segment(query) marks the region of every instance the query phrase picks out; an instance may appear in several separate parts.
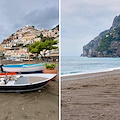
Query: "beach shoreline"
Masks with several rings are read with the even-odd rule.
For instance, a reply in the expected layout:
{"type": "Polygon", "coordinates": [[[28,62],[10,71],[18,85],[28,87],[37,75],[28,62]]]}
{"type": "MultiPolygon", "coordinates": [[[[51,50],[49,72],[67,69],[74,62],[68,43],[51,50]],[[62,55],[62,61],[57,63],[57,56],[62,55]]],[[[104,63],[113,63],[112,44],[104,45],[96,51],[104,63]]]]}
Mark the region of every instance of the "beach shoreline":
{"type": "MultiPolygon", "coordinates": [[[[40,90],[36,91],[21,93],[23,94],[13,93],[0,93],[0,112],[1,112],[0,116],[0,120],[58,120],[59,118],[59,62],[55,62],[56,64],[56,68],[54,68],[58,71],[57,76],[55,79],[55,81],[51,81],[44,87],[40,90]]],[[[31,64],[39,63],[42,61],[38,61],[34,60],[36,61],[31,61],[31,64]]],[[[6,62],[3,64],[14,64],[14,62],[6,62]]],[[[16,62],[16,64],[19,64],[19,62],[16,62]]],[[[20,63],[23,64],[28,62],[23,62],[25,63],[20,63]]],[[[49,61],[48,63],[50,63],[49,61]]]]}
{"type": "Polygon", "coordinates": [[[62,120],[78,120],[76,119],[85,120],[104,120],[108,119],[111,120],[115,119],[116,120],[120,119],[120,109],[118,108],[119,104],[120,92],[120,70],[114,70],[112,71],[102,72],[85,74],[81,75],[77,75],[65,76],[61,78],[61,83],[62,87],[61,88],[61,97],[62,109],[61,107],[62,120]]]}
{"type": "Polygon", "coordinates": [[[78,73],[66,74],[62,74],[61,77],[67,77],[71,76],[84,75],[91,74],[102,73],[106,72],[104,73],[108,72],[112,72],[115,71],[120,70],[120,67],[116,68],[110,68],[105,70],[101,70],[90,72],[83,72],[85,73],[82,72],[78,73]]]}
{"type": "Polygon", "coordinates": [[[89,76],[93,77],[96,76],[100,76],[106,74],[115,74],[120,72],[120,69],[115,69],[111,70],[107,70],[94,72],[84,73],[79,73],[71,74],[67,74],[61,75],[61,79],[64,81],[67,80],[71,80],[78,79],[87,78],[89,76]]]}

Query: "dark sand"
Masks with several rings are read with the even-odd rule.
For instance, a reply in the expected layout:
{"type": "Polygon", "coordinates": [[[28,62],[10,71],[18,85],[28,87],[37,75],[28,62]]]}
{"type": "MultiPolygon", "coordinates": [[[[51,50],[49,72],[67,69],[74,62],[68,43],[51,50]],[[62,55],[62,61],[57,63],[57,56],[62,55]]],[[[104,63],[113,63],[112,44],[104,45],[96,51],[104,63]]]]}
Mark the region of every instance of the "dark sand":
{"type": "MultiPolygon", "coordinates": [[[[56,81],[50,81],[45,87],[38,91],[31,92],[27,92],[22,94],[14,93],[0,93],[0,120],[58,120],[59,116],[59,78],[58,74],[55,80],[56,81]]],[[[58,71],[58,61],[57,64],[56,68],[58,71]]],[[[35,63],[37,63],[36,61],[35,63]]]]}
{"type": "Polygon", "coordinates": [[[62,102],[62,109],[61,107],[62,120],[120,120],[120,70],[115,70],[117,71],[106,72],[93,74],[79,75],[64,77],[62,77],[62,98],[61,96],[62,102]]]}

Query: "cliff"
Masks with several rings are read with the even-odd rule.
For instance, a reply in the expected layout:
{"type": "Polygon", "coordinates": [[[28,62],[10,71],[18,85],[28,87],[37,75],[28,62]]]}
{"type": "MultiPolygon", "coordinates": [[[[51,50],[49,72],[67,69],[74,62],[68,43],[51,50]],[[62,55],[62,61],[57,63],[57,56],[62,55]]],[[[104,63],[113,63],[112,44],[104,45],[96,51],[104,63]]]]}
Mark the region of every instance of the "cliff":
{"type": "Polygon", "coordinates": [[[115,17],[112,25],[111,28],[102,32],[96,37],[92,40],[86,45],[83,48],[83,56],[92,57],[120,57],[120,15],[115,17]]]}

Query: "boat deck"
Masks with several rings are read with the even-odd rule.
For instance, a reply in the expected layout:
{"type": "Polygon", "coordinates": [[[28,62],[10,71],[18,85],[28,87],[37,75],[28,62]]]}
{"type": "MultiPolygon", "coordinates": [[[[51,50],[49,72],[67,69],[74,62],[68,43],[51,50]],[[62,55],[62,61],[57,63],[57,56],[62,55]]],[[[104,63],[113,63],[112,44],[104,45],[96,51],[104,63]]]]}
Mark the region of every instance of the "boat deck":
{"type": "Polygon", "coordinates": [[[42,81],[48,79],[44,77],[29,77],[29,83],[33,83],[42,81]]]}
{"type": "Polygon", "coordinates": [[[33,84],[34,83],[43,81],[47,79],[48,78],[42,77],[33,77],[29,76],[31,77],[21,77],[17,79],[19,80],[9,80],[7,84],[4,85],[13,85],[26,84],[33,84]]]}
{"type": "Polygon", "coordinates": [[[15,85],[18,84],[29,84],[29,78],[27,77],[19,77],[21,78],[17,78],[19,79],[15,81],[15,85]]]}

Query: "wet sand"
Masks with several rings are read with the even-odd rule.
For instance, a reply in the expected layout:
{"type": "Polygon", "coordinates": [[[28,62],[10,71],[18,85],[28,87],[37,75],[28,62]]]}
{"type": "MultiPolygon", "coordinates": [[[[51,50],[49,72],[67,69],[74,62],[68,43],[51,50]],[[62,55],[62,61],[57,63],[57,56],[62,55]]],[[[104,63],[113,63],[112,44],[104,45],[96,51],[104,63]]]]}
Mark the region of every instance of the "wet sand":
{"type": "Polygon", "coordinates": [[[62,98],[61,96],[62,102],[62,109],[61,107],[62,120],[120,120],[120,70],[114,70],[114,71],[98,73],[94,73],[83,75],[78,75],[72,76],[62,77],[62,98]]]}
{"type": "MultiPolygon", "coordinates": [[[[55,80],[56,81],[50,81],[45,87],[38,91],[28,92],[22,94],[14,93],[0,93],[0,120],[58,120],[59,116],[59,78],[58,74],[55,80]]],[[[58,67],[58,62],[55,63],[57,64],[56,68],[58,71],[59,65],[58,67]]],[[[38,62],[33,62],[36,63],[38,62]]]]}

